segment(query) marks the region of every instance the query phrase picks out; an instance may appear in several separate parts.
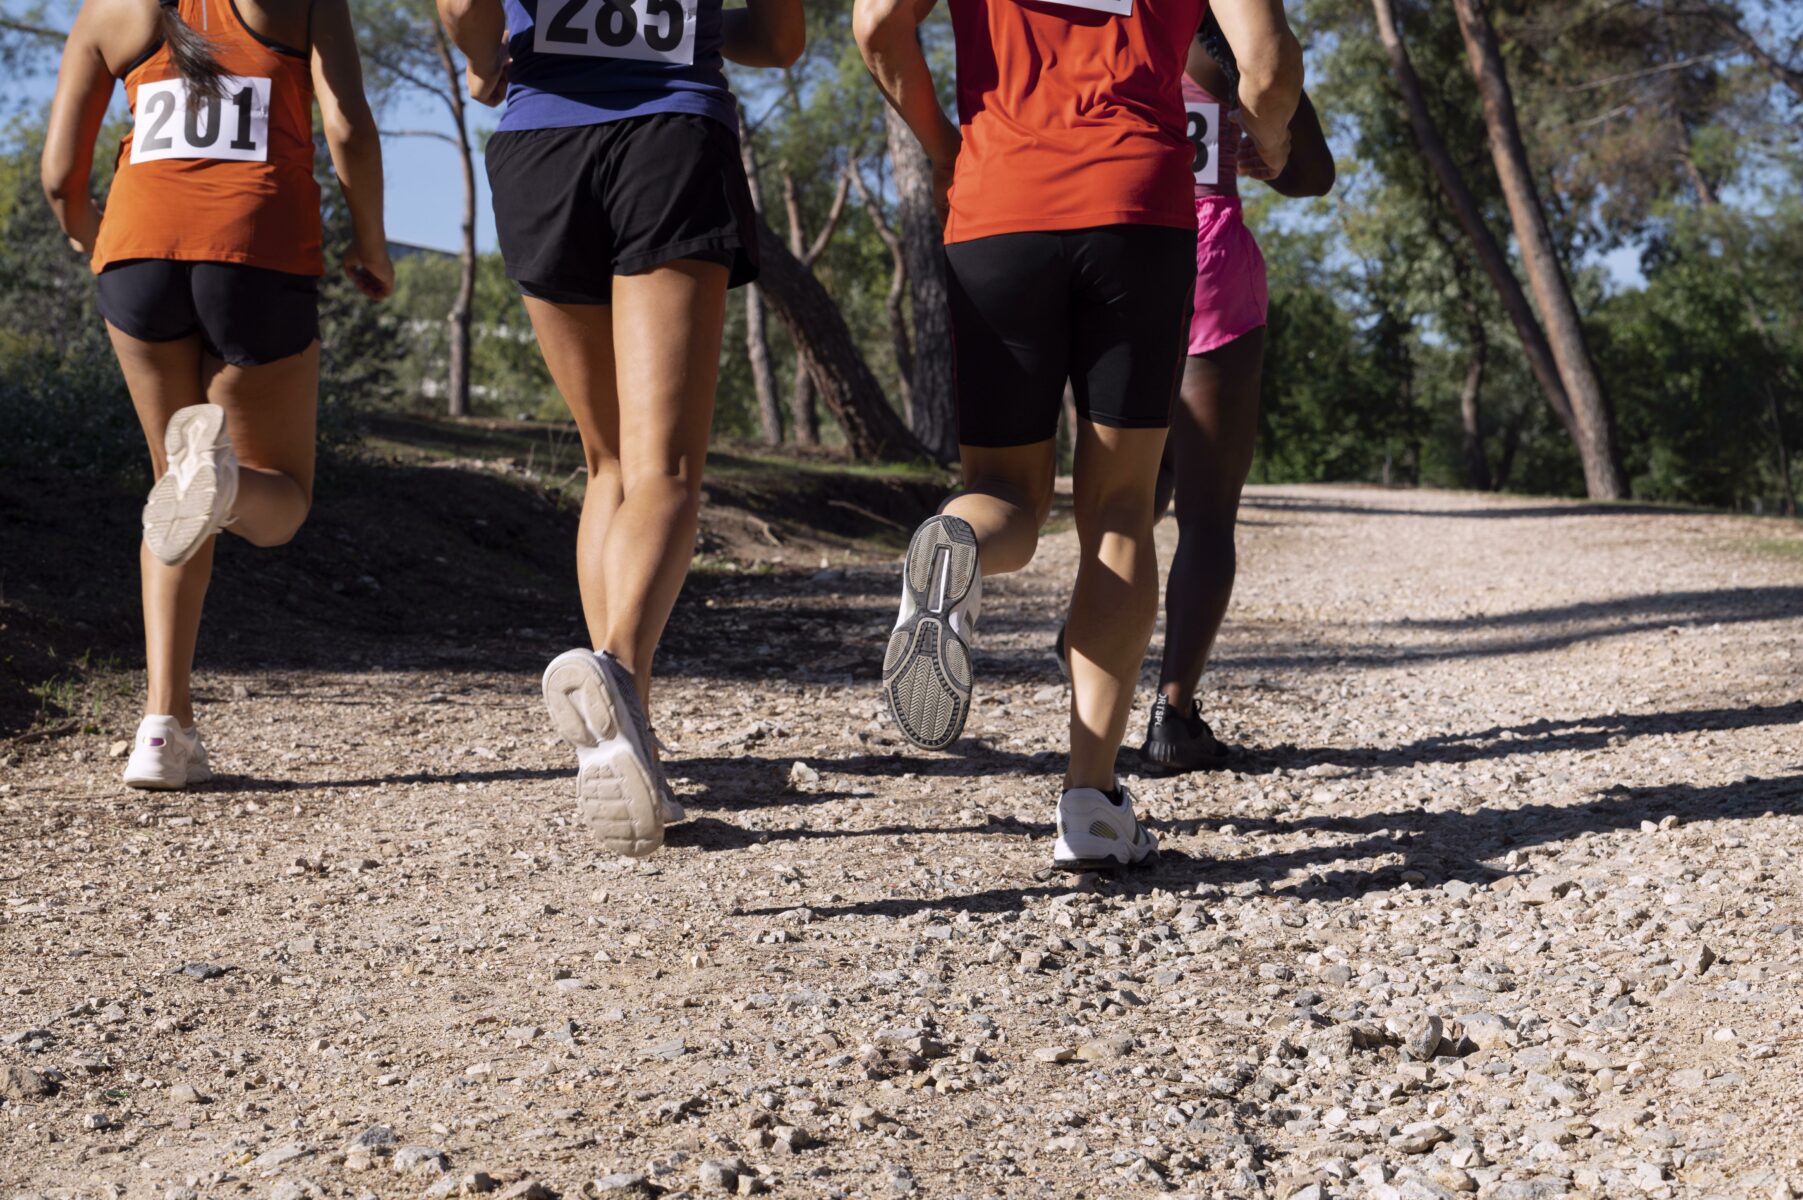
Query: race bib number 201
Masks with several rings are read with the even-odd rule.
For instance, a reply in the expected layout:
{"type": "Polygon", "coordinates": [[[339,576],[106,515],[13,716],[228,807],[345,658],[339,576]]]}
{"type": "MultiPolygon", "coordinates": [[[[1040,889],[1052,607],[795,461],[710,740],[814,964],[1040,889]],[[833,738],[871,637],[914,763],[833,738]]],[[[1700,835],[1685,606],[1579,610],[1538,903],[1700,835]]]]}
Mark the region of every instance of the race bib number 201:
{"type": "Polygon", "coordinates": [[[1220,172],[1219,153],[1221,107],[1218,103],[1204,102],[1187,102],[1185,106],[1188,138],[1193,148],[1192,170],[1197,184],[1218,185],[1220,172]]]}
{"type": "Polygon", "coordinates": [[[145,83],[137,86],[131,163],[168,159],[217,159],[267,162],[271,79],[227,76],[219,79],[219,92],[190,104],[185,83],[179,80],[145,83]]]}
{"type": "Polygon", "coordinates": [[[540,0],[535,23],[534,48],[537,52],[690,65],[694,62],[698,0],[540,0]]]}

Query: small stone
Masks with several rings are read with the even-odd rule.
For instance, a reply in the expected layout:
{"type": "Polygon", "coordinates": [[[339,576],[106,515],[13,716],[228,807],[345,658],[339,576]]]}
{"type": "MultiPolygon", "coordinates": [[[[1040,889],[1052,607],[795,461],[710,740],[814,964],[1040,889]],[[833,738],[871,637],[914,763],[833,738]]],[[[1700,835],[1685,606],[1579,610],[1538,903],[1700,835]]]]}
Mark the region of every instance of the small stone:
{"type": "Polygon", "coordinates": [[[1464,1037],[1481,1050],[1496,1050],[1508,1048],[1515,1040],[1513,1023],[1506,1017],[1491,1012],[1479,1012],[1464,1016],[1461,1021],[1464,1037]]]}
{"type": "Polygon", "coordinates": [[[296,1142],[271,1149],[253,1159],[249,1165],[251,1169],[261,1171],[268,1175],[272,1175],[284,1165],[307,1155],[310,1150],[296,1142]]]}
{"type": "Polygon", "coordinates": [[[1115,1035],[1086,1041],[1077,1049],[1077,1057],[1084,1061],[1095,1062],[1117,1060],[1131,1054],[1134,1045],[1133,1039],[1124,1035],[1115,1035]]]}
{"type": "Polygon", "coordinates": [[[1440,1016],[1426,1013],[1404,1029],[1402,1051],[1407,1057],[1420,1061],[1429,1061],[1435,1056],[1443,1036],[1444,1026],[1440,1016]]]}
{"type": "Polygon", "coordinates": [[[820,779],[819,772],[804,762],[798,760],[793,763],[788,776],[788,783],[791,789],[800,790],[818,783],[820,779]]]}
{"type": "Polygon", "coordinates": [[[739,1172],[719,1160],[704,1160],[700,1165],[697,1172],[699,1186],[704,1191],[736,1191],[739,1172]]]}
{"type": "Polygon", "coordinates": [[[419,1170],[426,1170],[436,1174],[443,1174],[449,1170],[449,1161],[442,1151],[432,1147],[414,1145],[400,1148],[394,1155],[393,1170],[398,1174],[407,1174],[419,1170]]]}
{"type": "Polygon", "coordinates": [[[1068,1046],[1040,1047],[1033,1052],[1034,1058],[1038,1061],[1046,1063],[1063,1063],[1071,1061],[1076,1058],[1076,1052],[1068,1046]]]}
{"type": "Polygon", "coordinates": [[[848,1113],[848,1119],[854,1129],[867,1131],[876,1129],[883,1119],[881,1113],[873,1107],[860,1104],[851,1107],[848,1113]]]}
{"type": "Polygon", "coordinates": [[[904,1195],[913,1193],[919,1186],[906,1166],[895,1167],[889,1174],[887,1182],[891,1191],[904,1195]]]}
{"type": "Polygon", "coordinates": [[[172,1086],[169,1090],[169,1098],[173,1103],[182,1104],[199,1104],[204,1103],[205,1099],[199,1091],[187,1083],[179,1083],[172,1086]]]}
{"type": "Polygon", "coordinates": [[[105,1112],[96,1112],[85,1115],[82,1121],[83,1128],[98,1131],[110,1128],[112,1123],[110,1118],[105,1112]]]}
{"type": "Polygon", "coordinates": [[[500,1193],[498,1200],[555,1200],[556,1194],[547,1186],[534,1179],[526,1179],[513,1184],[500,1193]]]}
{"type": "Polygon", "coordinates": [[[1681,965],[1684,971],[1693,976],[1702,976],[1716,962],[1717,956],[1712,948],[1704,944],[1698,944],[1687,951],[1681,960],[1681,965]]]}
{"type": "Polygon", "coordinates": [[[185,963],[174,971],[174,973],[202,980],[209,980],[221,977],[227,973],[229,968],[201,961],[192,961],[185,963]]]}
{"type": "Polygon", "coordinates": [[[0,1099],[30,1102],[50,1097],[56,1090],[54,1083],[30,1068],[8,1064],[0,1076],[0,1099]]]}
{"type": "Polygon", "coordinates": [[[592,1186],[594,1192],[601,1195],[655,1195],[655,1190],[649,1183],[645,1175],[637,1173],[615,1173],[594,1180],[592,1186]]]}
{"type": "Polygon", "coordinates": [[[1566,896],[1577,886],[1575,880],[1567,876],[1537,876],[1527,884],[1526,888],[1517,893],[1521,903],[1528,905],[1543,905],[1552,903],[1566,896]]]}
{"type": "Polygon", "coordinates": [[[1431,1122],[1419,1122],[1402,1127],[1391,1143],[1401,1152],[1409,1154],[1422,1154],[1444,1141],[1449,1140],[1452,1135],[1438,1124],[1431,1122]]]}
{"type": "Polygon", "coordinates": [[[114,759],[125,757],[131,750],[131,741],[121,739],[110,743],[108,750],[108,757],[114,759]]]}

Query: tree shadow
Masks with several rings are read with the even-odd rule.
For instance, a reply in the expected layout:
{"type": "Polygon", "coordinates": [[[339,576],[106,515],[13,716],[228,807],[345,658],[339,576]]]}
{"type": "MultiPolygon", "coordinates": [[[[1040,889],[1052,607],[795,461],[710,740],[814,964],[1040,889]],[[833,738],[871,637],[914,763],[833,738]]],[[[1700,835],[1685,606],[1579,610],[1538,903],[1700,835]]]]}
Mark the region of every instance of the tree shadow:
{"type": "Polygon", "coordinates": [[[1379,503],[1363,504],[1356,501],[1315,499],[1285,496],[1249,495],[1241,499],[1242,506],[1261,510],[1311,513],[1492,520],[1496,519],[1668,515],[1725,515],[1710,510],[1682,506],[1632,502],[1600,502],[1576,501],[1548,504],[1526,504],[1446,509],[1400,507],[1379,503]]]}

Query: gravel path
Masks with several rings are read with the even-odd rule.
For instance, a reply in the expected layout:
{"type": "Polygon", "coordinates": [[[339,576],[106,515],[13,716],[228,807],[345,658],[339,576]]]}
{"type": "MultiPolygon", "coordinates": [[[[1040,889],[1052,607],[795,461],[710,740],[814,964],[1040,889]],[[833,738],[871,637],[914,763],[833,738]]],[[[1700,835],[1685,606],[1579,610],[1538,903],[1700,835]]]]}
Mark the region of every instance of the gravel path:
{"type": "Polygon", "coordinates": [[[1029,572],[986,583],[978,700],[965,740],[943,755],[902,752],[873,685],[895,593],[892,567],[700,579],[678,615],[656,708],[691,818],[648,863],[605,859],[571,821],[569,769],[536,704],[536,669],[563,644],[522,629],[509,672],[438,667],[428,630],[357,669],[210,675],[202,717],[223,781],[187,797],[127,794],[102,735],[20,747],[0,780],[0,1196],[262,1197],[775,1195],[1384,1197],[1793,1196],[1803,1176],[1803,537],[1773,522],[1361,489],[1254,489],[1245,515],[1241,584],[1206,701],[1219,733],[1245,747],[1234,771],[1137,785],[1166,849],[1152,868],[1116,880],[1046,873],[1066,697],[1045,650],[1074,554],[1074,534],[1052,537],[1029,572]]]}

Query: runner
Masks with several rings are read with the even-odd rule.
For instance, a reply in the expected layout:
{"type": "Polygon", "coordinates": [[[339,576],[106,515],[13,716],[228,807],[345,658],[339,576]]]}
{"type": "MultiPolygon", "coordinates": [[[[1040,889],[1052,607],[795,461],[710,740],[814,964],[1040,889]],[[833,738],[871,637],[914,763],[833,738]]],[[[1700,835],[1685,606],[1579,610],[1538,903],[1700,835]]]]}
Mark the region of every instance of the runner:
{"type": "Polygon", "coordinates": [[[1273,172],[1232,121],[1238,67],[1211,13],[1191,47],[1183,87],[1196,154],[1197,278],[1188,352],[1180,398],[1159,475],[1157,512],[1161,517],[1174,493],[1179,539],[1167,576],[1165,638],[1159,684],[1141,753],[1147,764],[1178,771],[1221,765],[1229,754],[1202,718],[1195,692],[1232,593],[1236,566],[1234,533],[1239,502],[1255,449],[1267,313],[1266,271],[1256,240],[1243,223],[1237,176],[1261,179],[1282,196],[1325,196],[1334,183],[1335,166],[1315,109],[1304,94],[1290,123],[1291,154],[1280,172],[1273,172]]]}
{"type": "MultiPolygon", "coordinates": [[[[854,30],[877,85],[914,131],[934,165],[947,217],[945,236],[964,490],[915,532],[905,563],[901,609],[884,658],[884,691],[903,733],[923,747],[944,747],[962,732],[972,691],[970,654],[984,576],[1018,570],[1031,559],[1053,492],[1056,426],[1066,379],[1073,385],[1079,418],[1073,498],[1081,552],[1069,621],[1073,681],[1069,763],[1059,803],[1054,865],[1067,868],[1127,865],[1157,849],[1113,771],[1158,602],[1152,527],[1155,479],[1181,371],[1194,275],[1195,214],[1179,79],[1204,6],[1196,0],[950,0],[957,55],[960,126],[942,112],[917,32],[934,0],[856,0],[854,30]]],[[[1218,0],[1222,26],[1240,54],[1242,122],[1266,162],[1282,169],[1301,79],[1301,56],[1277,0],[1218,0]]]]}
{"type": "Polygon", "coordinates": [[[320,195],[313,173],[312,108],[315,98],[354,231],[343,269],[367,296],[380,299],[392,289],[393,273],[385,248],[381,146],[366,100],[347,0],[85,0],[65,47],[42,156],[44,188],[62,228],[97,273],[98,302],[149,445],[156,480],[143,511],[141,566],[148,681],[147,705],[123,779],[136,788],[177,789],[212,778],[205,749],[195,723],[189,682],[216,534],[225,527],[258,547],[286,543],[305,521],[312,499],[319,362],[317,279],[323,270],[320,195]],[[122,140],[104,217],[88,190],[96,141],[118,79],[123,79],[134,124],[122,140]]]}
{"type": "Polygon", "coordinates": [[[739,153],[737,106],[724,75],[722,57],[749,66],[787,67],[806,41],[802,0],[749,0],[749,7],[725,13],[720,0],[438,0],[445,27],[468,58],[468,88],[474,100],[507,107],[485,155],[507,273],[519,286],[547,365],[578,426],[587,455],[588,481],[578,538],[578,576],[591,644],[554,658],[543,675],[543,691],[553,725],[578,754],[578,812],[612,853],[643,857],[662,845],[664,825],[683,816],[664,779],[648,714],[652,658],[691,560],[724,324],[725,292],[757,278],[757,225],[739,153]]]}

